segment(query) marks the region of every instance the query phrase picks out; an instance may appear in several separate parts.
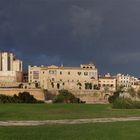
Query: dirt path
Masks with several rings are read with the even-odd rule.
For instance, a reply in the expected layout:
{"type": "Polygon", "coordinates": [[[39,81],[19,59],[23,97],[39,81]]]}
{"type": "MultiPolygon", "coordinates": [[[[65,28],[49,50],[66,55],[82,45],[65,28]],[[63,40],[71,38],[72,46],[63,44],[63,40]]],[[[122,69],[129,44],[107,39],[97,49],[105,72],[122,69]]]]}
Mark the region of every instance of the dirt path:
{"type": "Polygon", "coordinates": [[[65,120],[51,120],[35,121],[30,120],[32,121],[0,121],[0,126],[31,126],[44,125],[48,125],[52,124],[50,125],[59,124],[77,124],[92,123],[98,123],[113,122],[118,122],[133,121],[140,121],[140,117],[126,117],[128,118],[124,117],[126,118],[120,117],[122,118],[101,118],[85,119],[81,119],[65,120]]]}

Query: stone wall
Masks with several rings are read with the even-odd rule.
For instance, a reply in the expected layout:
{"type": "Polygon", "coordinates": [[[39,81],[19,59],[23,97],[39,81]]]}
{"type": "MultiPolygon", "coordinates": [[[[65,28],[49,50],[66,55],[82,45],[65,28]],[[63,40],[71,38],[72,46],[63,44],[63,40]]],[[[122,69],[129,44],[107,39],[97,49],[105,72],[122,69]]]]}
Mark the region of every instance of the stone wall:
{"type": "Polygon", "coordinates": [[[28,92],[32,95],[38,100],[40,100],[44,101],[45,100],[44,96],[44,92],[40,89],[26,89],[12,88],[0,88],[0,94],[11,95],[11,96],[15,94],[18,95],[19,92],[24,92],[24,91],[28,92]]]}
{"type": "MultiPolygon", "coordinates": [[[[110,93],[104,93],[100,91],[96,90],[98,91],[82,90],[83,91],[75,90],[70,90],[70,92],[72,92],[75,96],[79,98],[83,101],[86,101],[86,103],[108,103],[108,97],[110,93]]],[[[28,92],[32,95],[38,100],[43,100],[44,102],[45,98],[46,97],[46,100],[51,100],[47,98],[49,96],[45,96],[44,97],[44,93],[43,90],[39,89],[27,89],[11,88],[0,88],[0,94],[11,95],[11,96],[15,94],[19,95],[17,94],[20,92],[24,92],[24,91],[28,92]]],[[[47,94],[53,98],[55,94],[56,96],[58,93],[58,91],[54,90],[52,90],[45,93],[47,94]]]]}
{"type": "MultiPolygon", "coordinates": [[[[108,103],[108,98],[110,94],[111,96],[111,93],[106,93],[96,90],[92,91],[88,90],[81,90],[83,91],[75,90],[68,90],[75,95],[75,96],[79,98],[83,101],[86,101],[86,103],[108,103]]],[[[52,95],[57,95],[58,93],[58,91],[52,91],[54,90],[48,92],[54,94],[52,95]]]]}

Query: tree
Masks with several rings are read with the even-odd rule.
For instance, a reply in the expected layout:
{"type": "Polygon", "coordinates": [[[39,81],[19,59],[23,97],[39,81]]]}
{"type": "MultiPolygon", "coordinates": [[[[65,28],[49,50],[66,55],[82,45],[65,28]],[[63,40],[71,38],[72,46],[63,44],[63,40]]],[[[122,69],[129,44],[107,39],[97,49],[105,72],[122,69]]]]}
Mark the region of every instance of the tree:
{"type": "Polygon", "coordinates": [[[125,89],[124,91],[124,87],[125,86],[121,85],[117,87],[117,91],[121,93],[124,93],[125,89]]]}
{"type": "Polygon", "coordinates": [[[9,96],[1,94],[0,95],[0,103],[43,103],[43,101],[39,101],[35,99],[33,95],[29,95],[31,94],[27,92],[22,92],[24,93],[20,93],[17,95],[9,96]]]}
{"type": "Polygon", "coordinates": [[[115,100],[119,98],[120,94],[124,93],[124,89],[123,91],[124,87],[122,86],[121,86],[117,88],[117,92],[116,90],[111,97],[110,95],[108,99],[109,103],[111,103],[115,102],[115,100]]]}
{"type": "Polygon", "coordinates": [[[54,98],[53,103],[81,103],[80,99],[75,97],[72,93],[67,90],[60,90],[58,95],[54,98]]]}
{"type": "Polygon", "coordinates": [[[136,90],[135,92],[134,87],[133,89],[132,87],[127,90],[127,91],[131,97],[134,97],[132,98],[136,97],[136,90]]]}
{"type": "Polygon", "coordinates": [[[19,93],[18,95],[19,101],[20,99],[22,103],[34,103],[38,101],[34,98],[34,96],[29,94],[29,92],[22,92],[24,93],[19,93]]]}
{"type": "Polygon", "coordinates": [[[137,92],[137,96],[140,100],[140,88],[137,92]]]}

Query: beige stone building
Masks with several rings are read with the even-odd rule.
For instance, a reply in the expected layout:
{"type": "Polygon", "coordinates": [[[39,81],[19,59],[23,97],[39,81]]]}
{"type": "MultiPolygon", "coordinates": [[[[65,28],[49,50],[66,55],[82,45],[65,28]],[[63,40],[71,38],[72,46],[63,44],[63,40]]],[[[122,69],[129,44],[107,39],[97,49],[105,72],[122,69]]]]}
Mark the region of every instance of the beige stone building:
{"type": "Polygon", "coordinates": [[[28,70],[29,76],[29,83],[35,82],[39,83],[40,87],[44,89],[53,90],[67,89],[70,90],[94,90],[98,85],[98,71],[95,65],[93,64],[84,65],[80,65],[80,67],[73,67],[55,66],[56,65],[48,66],[44,67],[44,66],[39,67],[35,66],[31,67],[30,65],[28,70]]]}
{"type": "Polygon", "coordinates": [[[37,67],[39,66],[30,66],[29,64],[28,69],[28,82],[31,83],[39,83],[40,85],[41,77],[40,79],[41,70],[43,67],[44,66],[37,67]]]}
{"type": "Polygon", "coordinates": [[[5,52],[0,52],[0,86],[8,86],[12,85],[17,82],[21,82],[22,80],[22,61],[17,59],[16,58],[14,54],[13,53],[5,52]]]}
{"type": "Polygon", "coordinates": [[[108,91],[116,91],[117,85],[117,81],[116,77],[114,77],[109,74],[108,74],[104,76],[99,76],[99,84],[100,90],[107,92],[108,91]]]}
{"type": "Polygon", "coordinates": [[[131,76],[127,74],[128,75],[121,74],[117,74],[116,78],[117,76],[117,85],[120,86],[124,86],[124,87],[126,90],[131,87],[134,86],[134,85],[137,80],[134,76],[131,76]]]}

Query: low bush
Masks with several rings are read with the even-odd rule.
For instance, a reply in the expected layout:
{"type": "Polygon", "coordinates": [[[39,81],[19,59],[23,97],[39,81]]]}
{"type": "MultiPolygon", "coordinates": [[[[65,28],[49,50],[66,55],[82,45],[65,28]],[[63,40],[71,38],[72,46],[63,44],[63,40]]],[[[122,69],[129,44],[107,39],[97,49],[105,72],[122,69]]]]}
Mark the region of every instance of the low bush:
{"type": "Polygon", "coordinates": [[[85,103],[79,100],[81,99],[75,97],[72,93],[67,90],[60,90],[58,95],[54,97],[53,102],[54,103],[85,103]]]}
{"type": "Polygon", "coordinates": [[[45,103],[43,101],[39,101],[36,99],[35,99],[33,95],[29,95],[31,94],[27,92],[22,92],[24,93],[20,93],[17,95],[9,96],[1,94],[0,95],[0,103],[45,103]]]}
{"type": "Polygon", "coordinates": [[[117,98],[112,104],[112,107],[118,109],[140,109],[140,101],[134,101],[130,98],[126,98],[121,97],[117,98]]]}

